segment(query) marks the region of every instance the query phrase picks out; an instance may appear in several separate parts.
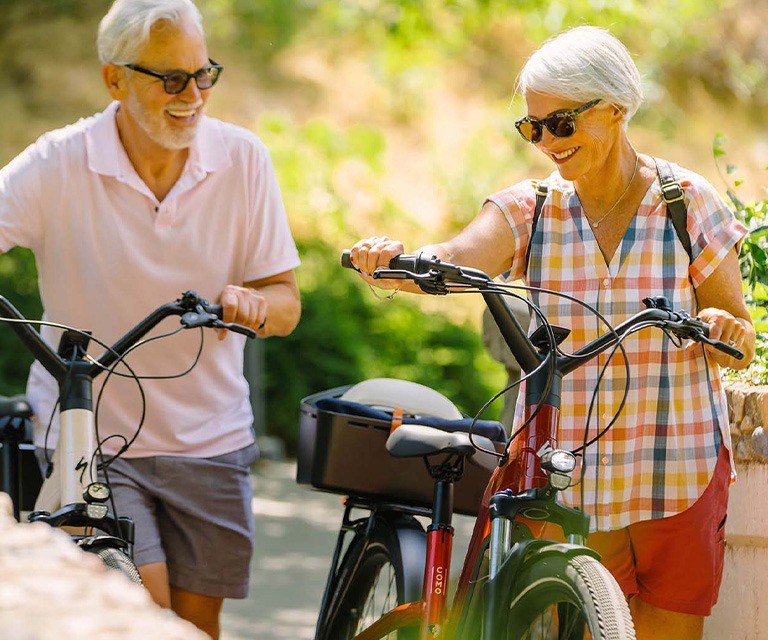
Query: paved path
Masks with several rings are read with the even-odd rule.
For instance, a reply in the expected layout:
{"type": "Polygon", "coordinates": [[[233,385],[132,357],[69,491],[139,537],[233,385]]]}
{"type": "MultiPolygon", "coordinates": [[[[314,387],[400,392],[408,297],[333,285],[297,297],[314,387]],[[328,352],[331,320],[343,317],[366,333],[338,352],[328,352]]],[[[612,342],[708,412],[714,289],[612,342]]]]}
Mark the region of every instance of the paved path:
{"type": "MultiPolygon", "coordinates": [[[[263,461],[256,468],[254,474],[255,491],[254,510],[256,517],[256,549],[253,561],[250,596],[245,600],[228,600],[224,606],[222,640],[312,640],[318,610],[331,557],[343,511],[340,496],[314,491],[295,483],[295,463],[263,461]]],[[[454,559],[453,575],[457,576],[461,567],[460,559],[465,550],[471,528],[471,519],[459,515],[455,520],[457,534],[454,545],[454,559]]]]}

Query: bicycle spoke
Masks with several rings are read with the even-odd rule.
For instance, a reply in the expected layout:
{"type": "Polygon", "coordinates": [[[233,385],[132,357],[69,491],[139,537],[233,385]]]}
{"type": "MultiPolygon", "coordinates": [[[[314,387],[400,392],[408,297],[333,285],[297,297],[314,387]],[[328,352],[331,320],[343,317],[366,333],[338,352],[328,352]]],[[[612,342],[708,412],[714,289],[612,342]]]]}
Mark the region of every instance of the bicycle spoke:
{"type": "Polygon", "coordinates": [[[550,606],[539,614],[520,637],[523,640],[586,640],[590,637],[588,632],[585,628],[583,617],[573,605],[566,603],[559,603],[550,606]]]}
{"type": "MultiPolygon", "coordinates": [[[[368,627],[385,613],[397,605],[396,576],[391,564],[384,564],[377,573],[370,590],[368,599],[363,604],[358,622],[357,633],[368,627]]],[[[390,634],[387,638],[396,638],[396,634],[390,634]]]]}

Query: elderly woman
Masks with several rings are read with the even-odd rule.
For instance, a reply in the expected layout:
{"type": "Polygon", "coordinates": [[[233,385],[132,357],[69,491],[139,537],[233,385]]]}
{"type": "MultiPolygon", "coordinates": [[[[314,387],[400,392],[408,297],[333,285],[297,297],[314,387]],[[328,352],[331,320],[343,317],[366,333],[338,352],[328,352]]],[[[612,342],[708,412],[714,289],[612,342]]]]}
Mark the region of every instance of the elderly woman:
{"type": "MultiPolygon", "coordinates": [[[[526,180],[488,197],[478,215],[453,239],[421,249],[449,262],[476,267],[493,276],[509,270],[509,279],[525,278],[527,284],[568,294],[593,305],[614,325],[640,310],[644,296],[665,295],[675,308],[688,310],[709,324],[711,337],[735,345],[747,355],[740,361],[698,344],[677,349],[659,330],[644,330],[624,342],[631,373],[626,404],[608,433],[586,452],[585,506],[596,529],[587,543],[597,549],[630,600],[638,638],[673,639],[701,638],[704,620],[717,599],[722,570],[728,489],[733,473],[729,421],[718,367],[743,368],[754,355],[755,332],[742,295],[737,249],[746,231],[708,182],[693,172],[674,165],[673,173],[683,190],[691,248],[689,256],[675,231],[663,197],[655,158],[637,151],[627,135],[627,125],[642,101],[639,72],[625,47],[606,31],[592,27],[577,27],[546,42],[526,63],[519,78],[519,91],[527,104],[527,115],[515,123],[522,137],[554,162],[556,170],[541,183],[547,191],[534,231],[537,181],[526,180]]],[[[568,376],[563,387],[560,445],[571,449],[582,444],[589,404],[600,371],[606,363],[604,357],[568,376]]],[[[563,349],[573,351],[606,330],[590,312],[544,293],[532,296],[552,323],[573,329],[563,349]]],[[[369,274],[405,250],[403,244],[380,236],[357,242],[350,255],[368,283],[384,288],[417,291],[412,284],[371,279],[369,274]]],[[[618,412],[627,382],[622,357],[609,362],[589,427],[592,434],[602,430],[618,412]]],[[[580,505],[579,489],[564,493],[565,502],[580,505]]]]}

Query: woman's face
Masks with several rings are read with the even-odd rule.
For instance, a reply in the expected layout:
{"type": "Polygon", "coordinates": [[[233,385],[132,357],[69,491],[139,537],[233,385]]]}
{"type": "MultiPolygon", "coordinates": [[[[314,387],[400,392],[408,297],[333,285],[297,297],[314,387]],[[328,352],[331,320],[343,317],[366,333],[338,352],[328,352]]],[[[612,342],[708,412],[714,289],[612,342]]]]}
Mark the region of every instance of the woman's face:
{"type": "MultiPolygon", "coordinates": [[[[542,127],[542,137],[535,145],[537,149],[546,155],[556,164],[561,175],[564,179],[572,181],[599,170],[605,163],[620,134],[622,114],[617,108],[606,102],[599,103],[574,116],[575,132],[567,137],[558,137],[551,133],[546,127],[542,127]]],[[[528,116],[541,120],[556,112],[575,109],[585,104],[546,94],[530,92],[526,96],[528,116]]]]}

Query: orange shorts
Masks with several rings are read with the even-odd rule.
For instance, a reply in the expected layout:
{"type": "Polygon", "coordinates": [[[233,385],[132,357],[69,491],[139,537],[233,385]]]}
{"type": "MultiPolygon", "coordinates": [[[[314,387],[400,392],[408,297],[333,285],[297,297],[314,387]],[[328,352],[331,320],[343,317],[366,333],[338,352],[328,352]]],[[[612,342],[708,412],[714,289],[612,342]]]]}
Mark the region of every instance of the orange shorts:
{"type": "Polygon", "coordinates": [[[727,451],[722,444],[713,477],[703,494],[690,508],[674,516],[636,523],[620,530],[590,534],[586,544],[601,554],[603,563],[612,573],[628,598],[636,595],[649,604],[674,612],[703,616],[708,616],[717,599],[722,577],[725,544],[724,535],[730,478],[730,465],[727,451]]]}

